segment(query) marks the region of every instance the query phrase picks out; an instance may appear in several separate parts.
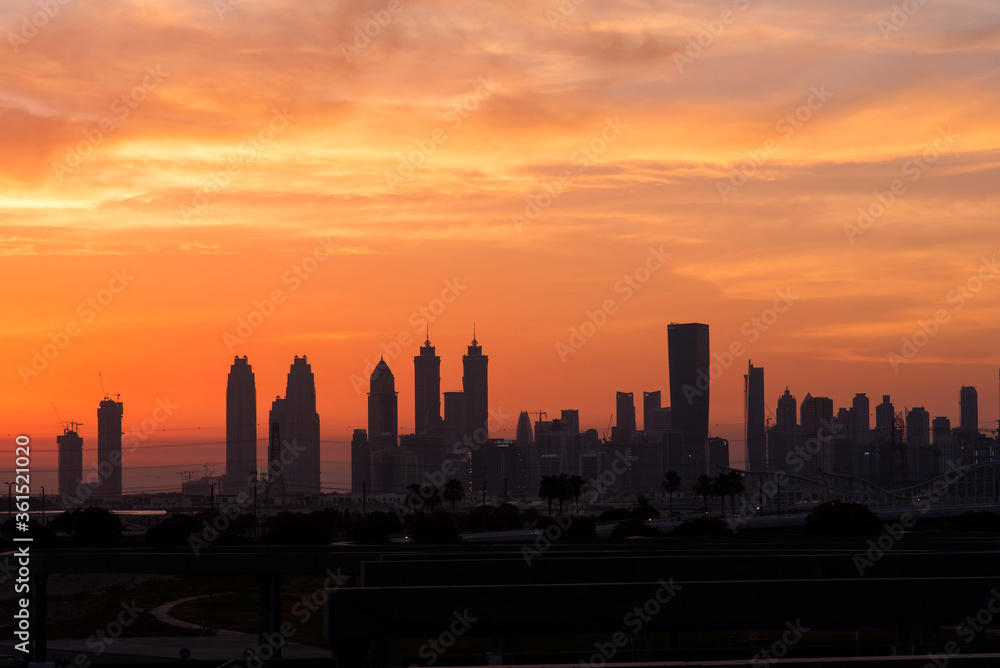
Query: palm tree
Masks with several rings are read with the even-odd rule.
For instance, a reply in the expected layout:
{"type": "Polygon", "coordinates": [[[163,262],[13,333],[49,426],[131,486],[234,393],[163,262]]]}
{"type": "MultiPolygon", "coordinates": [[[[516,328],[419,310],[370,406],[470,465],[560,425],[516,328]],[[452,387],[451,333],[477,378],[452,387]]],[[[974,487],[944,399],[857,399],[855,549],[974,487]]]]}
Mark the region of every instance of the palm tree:
{"type": "Polygon", "coordinates": [[[714,493],[713,479],[706,474],[701,474],[693,487],[693,492],[696,496],[699,495],[703,497],[705,512],[707,515],[707,498],[714,493]]]}
{"type": "Polygon", "coordinates": [[[563,502],[569,500],[571,496],[571,479],[568,473],[560,473],[557,478],[558,486],[559,515],[563,513],[563,502]]]}
{"type": "Polygon", "coordinates": [[[553,500],[560,498],[560,485],[558,476],[552,475],[544,475],[541,479],[538,493],[539,497],[544,499],[548,502],[549,512],[550,518],[552,514],[552,504],[553,500]]]}
{"type": "Polygon", "coordinates": [[[423,495],[423,489],[419,483],[412,483],[406,486],[407,492],[406,498],[404,500],[404,504],[408,506],[419,507],[424,504],[423,495]]]}
{"type": "Polygon", "coordinates": [[[465,495],[465,491],[464,487],[460,481],[456,479],[449,479],[445,485],[443,495],[444,500],[450,502],[453,510],[453,514],[455,514],[455,504],[463,500],[465,495]]]}
{"type": "Polygon", "coordinates": [[[670,470],[665,473],[663,482],[661,484],[661,488],[669,493],[669,506],[671,519],[673,518],[672,507],[672,495],[680,486],[681,481],[677,471],[670,470]]]}
{"type": "Polygon", "coordinates": [[[725,497],[731,493],[730,480],[727,473],[724,472],[719,474],[716,478],[712,479],[713,493],[719,496],[721,507],[720,515],[724,516],[724,507],[725,497]]]}
{"type": "Polygon", "coordinates": [[[428,484],[423,486],[421,490],[424,506],[427,507],[430,512],[433,512],[435,506],[440,505],[442,501],[440,490],[436,487],[428,484]]]}
{"type": "Polygon", "coordinates": [[[579,499],[586,484],[585,480],[580,475],[573,475],[568,478],[569,494],[573,499],[575,507],[579,505],[579,499]]]}
{"type": "Polygon", "coordinates": [[[736,471],[730,470],[727,475],[730,493],[732,515],[735,516],[735,505],[734,496],[743,493],[745,489],[745,487],[743,475],[736,471]]]}

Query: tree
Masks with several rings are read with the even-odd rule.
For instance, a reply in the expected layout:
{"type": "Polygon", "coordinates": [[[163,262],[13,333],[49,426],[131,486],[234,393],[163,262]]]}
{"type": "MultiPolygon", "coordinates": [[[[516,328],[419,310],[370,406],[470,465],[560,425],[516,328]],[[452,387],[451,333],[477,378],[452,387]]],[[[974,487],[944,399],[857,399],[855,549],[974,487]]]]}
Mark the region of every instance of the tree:
{"type": "Polygon", "coordinates": [[[71,511],[64,512],[53,519],[50,525],[53,530],[70,534],[74,544],[90,547],[111,547],[117,543],[124,529],[123,525],[119,518],[111,511],[100,507],[92,506],[85,508],[77,508],[71,511]]]}
{"type": "Polygon", "coordinates": [[[550,518],[552,514],[552,502],[560,497],[560,483],[557,475],[545,475],[541,477],[538,496],[547,501],[549,509],[550,518]]]}
{"type": "Polygon", "coordinates": [[[571,479],[568,473],[560,473],[557,478],[558,488],[559,514],[562,514],[563,508],[563,503],[571,498],[571,479]]]}
{"type": "Polygon", "coordinates": [[[421,487],[421,493],[423,501],[423,505],[431,512],[433,512],[435,507],[442,503],[442,499],[440,491],[437,487],[428,484],[421,487]]]}
{"type": "Polygon", "coordinates": [[[444,500],[450,502],[452,506],[453,514],[455,514],[455,507],[457,502],[461,502],[464,498],[465,494],[465,490],[463,485],[459,480],[452,478],[447,481],[444,488],[443,496],[444,500]]]}
{"type": "Polygon", "coordinates": [[[731,505],[731,511],[733,516],[735,516],[735,496],[743,493],[745,489],[744,476],[740,473],[736,471],[730,470],[727,475],[731,505]]]}
{"type": "Polygon", "coordinates": [[[706,474],[701,474],[693,487],[693,493],[697,496],[702,496],[703,498],[705,513],[708,514],[707,505],[707,498],[714,493],[713,484],[713,479],[706,474]]]}
{"type": "Polygon", "coordinates": [[[669,507],[671,520],[673,519],[672,504],[672,494],[679,489],[681,482],[679,475],[676,471],[672,470],[665,472],[663,481],[661,484],[661,488],[669,494],[669,507]]]}
{"type": "Polygon", "coordinates": [[[569,496],[573,498],[575,506],[579,507],[579,499],[586,484],[585,480],[581,476],[573,475],[568,477],[569,496]]]}
{"type": "Polygon", "coordinates": [[[727,473],[724,472],[719,474],[716,478],[712,479],[713,493],[720,498],[721,508],[720,514],[724,516],[724,509],[725,497],[731,493],[730,480],[727,473]]]}

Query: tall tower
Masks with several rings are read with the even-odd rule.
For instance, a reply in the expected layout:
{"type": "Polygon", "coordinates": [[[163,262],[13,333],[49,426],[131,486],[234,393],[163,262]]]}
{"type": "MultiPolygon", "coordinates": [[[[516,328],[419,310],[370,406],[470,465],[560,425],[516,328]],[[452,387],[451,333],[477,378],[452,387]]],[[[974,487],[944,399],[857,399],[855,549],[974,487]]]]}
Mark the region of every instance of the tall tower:
{"type": "Polygon", "coordinates": [[[978,397],[976,388],[973,386],[962,386],[960,390],[960,428],[969,433],[978,433],[979,426],[978,409],[978,397]]]}
{"type": "Polygon", "coordinates": [[[428,338],[419,350],[419,355],[414,357],[414,400],[415,404],[414,425],[414,433],[419,435],[441,432],[441,405],[440,372],[441,357],[435,354],[435,350],[428,338]]]}
{"type": "Polygon", "coordinates": [[[627,443],[632,443],[634,439],[636,430],[636,421],[634,399],[633,393],[620,391],[616,393],[616,422],[618,438],[620,442],[627,443]]]}
{"type": "Polygon", "coordinates": [[[483,443],[489,438],[488,371],[488,356],[482,354],[482,347],[478,344],[474,333],[474,338],[468,348],[468,353],[463,356],[463,391],[465,395],[466,409],[466,434],[474,439],[478,443],[483,443]]]}
{"type": "Polygon", "coordinates": [[[813,397],[808,392],[801,405],[801,437],[806,443],[813,439],[817,439],[810,451],[818,449],[816,454],[807,459],[799,474],[808,477],[815,477],[819,468],[827,471],[831,471],[831,449],[829,443],[832,432],[833,406],[832,400],[826,397],[813,397]]]}
{"type": "Polygon", "coordinates": [[[100,485],[94,496],[95,499],[106,503],[120,503],[122,494],[122,454],[121,456],[123,403],[106,397],[100,402],[97,414],[98,420],[98,470],[100,485]]]}
{"type": "Polygon", "coordinates": [[[692,473],[695,479],[699,475],[707,472],[707,449],[709,414],[709,368],[710,364],[709,325],[700,323],[669,323],[668,328],[668,351],[669,377],[672,429],[681,432],[683,440],[683,455],[686,463],[684,475],[685,485],[692,473]]]}
{"type": "Polygon", "coordinates": [[[79,505],[79,501],[74,501],[78,487],[82,479],[82,453],[83,441],[76,430],[77,423],[70,422],[70,427],[65,427],[62,435],[57,436],[58,456],[58,484],[59,494],[64,498],[64,506],[79,505]]]}
{"type": "Polygon", "coordinates": [[[850,435],[854,442],[858,444],[866,444],[869,442],[870,424],[870,402],[865,393],[857,393],[852,401],[850,431],[850,435]]]}
{"type": "Polygon", "coordinates": [[[790,433],[794,431],[797,425],[797,404],[794,395],[791,395],[787,386],[784,394],[779,398],[777,403],[776,424],[776,428],[784,433],[790,433]]]}
{"type": "Polygon", "coordinates": [[[643,430],[648,431],[650,428],[650,423],[653,419],[651,411],[661,409],[661,391],[655,391],[649,392],[643,391],[643,430]]]}
{"type": "Polygon", "coordinates": [[[246,491],[250,488],[249,481],[254,478],[257,465],[257,423],[255,377],[246,357],[235,357],[228,376],[226,395],[226,468],[225,487],[226,493],[235,494],[246,491]]]}
{"type": "Polygon", "coordinates": [[[285,398],[276,398],[272,404],[269,420],[269,432],[272,436],[268,454],[270,475],[278,474],[273,480],[281,483],[278,488],[288,496],[318,495],[321,491],[320,480],[320,422],[316,407],[315,380],[306,356],[295,356],[287,377],[285,398]]]}
{"type": "Polygon", "coordinates": [[[756,367],[749,361],[748,366],[748,373],[744,375],[745,393],[745,420],[746,466],[747,470],[767,470],[764,393],[764,371],[762,367],[756,367]]]}
{"type": "Polygon", "coordinates": [[[372,477],[372,463],[371,448],[368,442],[366,429],[354,429],[351,445],[351,467],[352,475],[351,490],[353,494],[357,494],[374,489],[372,477]]]}
{"type": "Polygon", "coordinates": [[[394,377],[383,357],[376,366],[370,377],[370,391],[368,397],[368,438],[373,447],[377,448],[386,447],[395,447],[398,443],[398,400],[397,393],[394,388],[394,377]]]}

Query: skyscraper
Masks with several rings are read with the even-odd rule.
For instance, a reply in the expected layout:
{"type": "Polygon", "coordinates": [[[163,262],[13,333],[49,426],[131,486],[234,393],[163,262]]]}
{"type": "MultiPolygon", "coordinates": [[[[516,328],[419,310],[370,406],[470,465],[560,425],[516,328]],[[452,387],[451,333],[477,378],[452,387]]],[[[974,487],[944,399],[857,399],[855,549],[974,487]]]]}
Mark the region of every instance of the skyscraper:
{"type": "Polygon", "coordinates": [[[928,412],[922,407],[915,407],[906,413],[906,437],[907,451],[915,448],[927,446],[930,441],[930,417],[928,412]]]}
{"type": "Polygon", "coordinates": [[[616,422],[618,441],[624,443],[632,443],[635,437],[636,427],[634,397],[632,392],[616,392],[616,422]]]}
{"type": "Polygon", "coordinates": [[[756,471],[767,470],[764,392],[764,371],[762,367],[756,367],[749,361],[748,366],[748,373],[744,375],[745,405],[746,469],[756,471]]]}
{"type": "Polygon", "coordinates": [[[649,392],[643,391],[643,430],[648,431],[650,427],[649,423],[651,418],[650,411],[662,408],[661,397],[661,391],[655,391],[649,392]]]}
{"type": "Polygon", "coordinates": [[[465,395],[466,411],[466,435],[470,436],[478,443],[484,443],[489,436],[488,373],[488,356],[482,354],[482,347],[478,344],[474,334],[474,339],[468,347],[468,353],[463,356],[463,390],[465,395]]]}
{"type": "Polygon", "coordinates": [[[672,429],[682,433],[685,470],[683,474],[686,485],[692,473],[695,477],[707,472],[707,448],[709,413],[709,367],[710,363],[709,328],[707,324],[697,323],[670,323],[668,327],[668,351],[669,377],[672,429]]]}
{"type": "Polygon", "coordinates": [[[850,437],[856,444],[863,445],[869,443],[870,425],[870,402],[865,393],[857,393],[852,401],[852,406],[850,416],[850,437]]]}
{"type": "Polygon", "coordinates": [[[236,494],[246,491],[250,488],[249,482],[254,476],[257,465],[257,426],[255,377],[246,357],[235,357],[228,376],[226,395],[226,475],[224,481],[225,493],[236,494]]]}
{"type": "Polygon", "coordinates": [[[566,425],[566,429],[571,433],[579,433],[579,409],[561,409],[561,420],[566,425]]]}
{"type": "Polygon", "coordinates": [[[832,452],[829,446],[830,438],[834,433],[833,422],[833,403],[831,399],[824,397],[813,397],[808,392],[801,405],[800,420],[801,426],[800,435],[804,442],[808,442],[812,439],[817,439],[813,443],[813,447],[807,449],[806,452],[816,451],[814,455],[807,457],[799,474],[808,477],[815,477],[819,468],[828,471],[832,471],[832,452]]]}
{"type": "Polygon", "coordinates": [[[64,498],[64,505],[76,505],[79,503],[73,500],[76,495],[78,487],[82,479],[82,453],[83,441],[76,430],[77,423],[70,423],[71,427],[65,427],[62,435],[57,436],[58,456],[58,486],[59,494],[64,498]]]}
{"type": "Polygon", "coordinates": [[[120,503],[122,494],[122,429],[123,403],[106,397],[100,403],[98,411],[98,472],[100,483],[98,490],[94,495],[95,500],[107,503],[120,503]]]}
{"type": "Polygon", "coordinates": [[[435,350],[428,338],[419,349],[419,355],[414,356],[414,433],[421,436],[440,432],[442,428],[441,405],[440,374],[441,357],[435,354],[435,350]]]}
{"type": "Polygon", "coordinates": [[[289,496],[318,495],[321,491],[320,480],[320,422],[316,407],[315,380],[306,356],[295,356],[287,377],[285,398],[277,397],[273,402],[269,417],[271,440],[268,457],[270,474],[277,487],[273,493],[289,496]]]}
{"type": "Polygon", "coordinates": [[[965,431],[971,433],[977,433],[979,428],[978,407],[978,397],[976,388],[973,386],[962,386],[960,390],[960,428],[965,431]]]}
{"type": "Polygon", "coordinates": [[[394,388],[394,377],[383,357],[376,366],[370,377],[370,391],[368,397],[368,437],[373,447],[395,447],[398,442],[398,400],[397,393],[394,388]]]}
{"type": "Polygon", "coordinates": [[[355,494],[374,489],[371,473],[372,455],[370,446],[368,442],[366,430],[362,429],[354,429],[351,445],[351,491],[355,494]]]}

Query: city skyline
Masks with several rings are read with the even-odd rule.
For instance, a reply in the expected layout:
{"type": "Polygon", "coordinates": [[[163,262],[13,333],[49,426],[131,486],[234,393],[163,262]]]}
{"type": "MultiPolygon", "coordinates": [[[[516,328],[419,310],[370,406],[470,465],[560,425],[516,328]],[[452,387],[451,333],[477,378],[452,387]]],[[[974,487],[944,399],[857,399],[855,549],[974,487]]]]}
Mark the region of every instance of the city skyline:
{"type": "MultiPolygon", "coordinates": [[[[320,490],[324,493],[331,491],[347,491],[350,487],[350,440],[345,441],[335,438],[322,438],[320,450],[313,450],[309,456],[304,460],[310,463],[304,468],[309,469],[315,474],[314,482],[309,483],[297,482],[293,483],[293,487],[320,490]],[[324,476],[320,479],[318,473],[321,469],[324,476]]],[[[820,423],[824,420],[828,421],[836,417],[835,409],[839,408],[843,413],[846,404],[822,397],[813,398],[808,392],[800,407],[794,405],[795,394],[791,394],[793,416],[795,420],[801,422],[802,427],[807,431],[814,429],[820,431],[820,423]],[[824,408],[818,403],[816,408],[812,408],[811,402],[818,400],[828,402],[824,408]],[[801,421],[798,414],[801,409],[802,414],[801,421]],[[807,405],[810,407],[807,418],[807,405]]],[[[957,413],[935,410],[926,413],[926,419],[921,423],[928,436],[924,444],[929,440],[930,430],[929,419],[936,419],[942,416],[946,418],[955,417],[952,422],[956,426],[960,426],[960,416],[964,413],[969,420],[971,415],[977,415],[980,407],[978,403],[978,392],[975,387],[967,386],[961,386],[959,394],[958,409],[957,413]]],[[[658,421],[657,392],[663,391],[647,391],[642,391],[644,405],[642,424],[636,419],[636,414],[632,393],[617,392],[617,401],[619,406],[623,405],[631,409],[625,417],[626,423],[630,423],[642,431],[647,431],[646,420],[647,415],[651,416],[658,421]],[[627,397],[626,403],[622,405],[623,397],[627,397]]],[[[397,406],[399,392],[390,388],[395,388],[393,375],[382,357],[372,375],[372,390],[383,377],[388,384],[386,388],[392,396],[392,403],[397,423],[399,413],[397,406]],[[378,367],[385,370],[381,374],[377,372],[378,367]]],[[[263,469],[267,466],[270,436],[267,432],[267,426],[271,422],[257,425],[257,460],[259,468],[263,469]]],[[[731,443],[729,447],[730,464],[739,467],[744,466],[745,439],[738,437],[725,439],[731,443]]],[[[293,376],[307,374],[309,383],[313,382],[311,370],[307,370],[306,356],[300,357],[296,355],[287,378],[288,388],[302,384],[293,382],[293,376]],[[296,370],[302,373],[296,374],[296,370]]],[[[247,383],[247,375],[249,375],[249,383],[252,388],[254,382],[251,362],[245,357],[236,356],[230,370],[230,385],[232,381],[234,371],[242,372],[243,378],[243,383],[247,383]]],[[[581,426],[579,419],[579,409],[568,409],[562,408],[563,420],[569,414],[575,428],[581,433],[590,428],[601,432],[600,427],[595,423],[588,424],[586,418],[581,426]]],[[[765,399],[768,424],[777,426],[780,409],[777,401],[772,402],[767,399],[772,393],[767,389],[765,399]]],[[[877,428],[882,428],[884,420],[879,414],[880,406],[869,406],[868,418],[874,416],[877,428]]],[[[855,393],[848,408],[869,405],[864,393],[855,393]],[[858,403],[864,397],[864,404],[858,403]]],[[[137,491],[137,488],[151,488],[155,491],[168,491],[175,487],[170,485],[155,484],[148,485],[131,486],[131,491],[137,491]]],[[[921,419],[909,414],[915,409],[923,411],[923,407],[899,405],[898,410],[903,411],[908,424],[911,419],[921,419]]],[[[815,468],[830,468],[833,460],[828,458],[820,461],[811,463],[808,472],[815,473],[815,468]]],[[[413,428],[401,423],[397,428],[397,443],[399,436],[414,433],[413,428]]],[[[297,387],[295,394],[311,394],[315,402],[316,389],[310,387],[297,387]]],[[[404,392],[404,404],[413,407],[414,415],[416,410],[416,392],[407,397],[404,392]]],[[[502,434],[491,434],[492,437],[515,439],[515,434],[505,428],[502,434]]],[[[85,441],[83,449],[85,463],[83,468],[85,473],[94,467],[88,467],[88,445],[85,441]]],[[[979,430],[987,433],[991,432],[991,424],[980,424],[979,430]]],[[[138,431],[133,429],[132,439],[125,442],[135,445],[136,441],[134,435],[138,431]]],[[[708,328],[704,325],[692,323],[690,325],[702,328],[707,332],[708,328]]],[[[618,410],[612,413],[613,420],[618,423],[618,410]]],[[[715,437],[719,436],[718,432],[713,432],[710,425],[709,435],[715,437]]],[[[224,456],[226,451],[226,440],[221,443],[224,456]]],[[[673,323],[670,325],[675,328],[682,328],[686,326],[673,323]]],[[[420,355],[416,355],[414,367],[418,366],[420,355]]],[[[286,401],[280,397],[275,401],[275,405],[286,401]]],[[[763,369],[751,365],[751,369],[759,372],[763,369]]],[[[120,478],[122,469],[118,469],[114,472],[120,478]]],[[[110,400],[106,399],[102,404],[102,411],[104,403],[115,404],[110,400]]],[[[129,432],[126,424],[125,437],[129,439],[129,432]]],[[[469,348],[476,348],[481,352],[482,346],[476,345],[469,348]]],[[[667,420],[669,425],[669,407],[663,407],[667,409],[667,420]]],[[[225,471],[225,466],[215,472],[220,473],[225,471]]],[[[229,459],[226,455],[224,464],[229,464],[229,459]]],[[[130,480],[129,473],[125,473],[126,480],[130,480]]],[[[138,465],[137,469],[142,470],[146,467],[138,465]]],[[[126,463],[133,450],[125,458],[126,463]]],[[[687,391],[698,388],[687,387],[687,391]]],[[[685,392],[685,388],[681,388],[682,396],[685,392]]],[[[123,468],[129,471],[127,463],[123,468]]],[[[427,340],[422,347],[426,349],[427,340]]],[[[371,409],[371,404],[369,399],[369,412],[371,409]]],[[[744,376],[743,381],[745,387],[746,380],[744,376]]],[[[691,377],[697,380],[696,374],[691,377]]],[[[446,427],[443,422],[441,428],[446,427]]],[[[44,475],[50,471],[43,471],[44,475]]],[[[209,472],[207,468],[203,473],[209,472]]],[[[78,432],[84,431],[78,428],[78,432]]],[[[220,490],[222,485],[220,478],[220,490]]],[[[459,391],[458,395],[464,394],[459,391]]],[[[136,472],[132,471],[133,477],[136,472]]],[[[780,395],[776,398],[781,399],[780,395]]]]}

